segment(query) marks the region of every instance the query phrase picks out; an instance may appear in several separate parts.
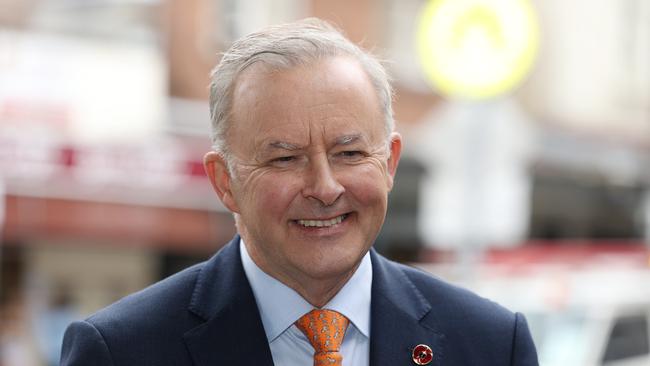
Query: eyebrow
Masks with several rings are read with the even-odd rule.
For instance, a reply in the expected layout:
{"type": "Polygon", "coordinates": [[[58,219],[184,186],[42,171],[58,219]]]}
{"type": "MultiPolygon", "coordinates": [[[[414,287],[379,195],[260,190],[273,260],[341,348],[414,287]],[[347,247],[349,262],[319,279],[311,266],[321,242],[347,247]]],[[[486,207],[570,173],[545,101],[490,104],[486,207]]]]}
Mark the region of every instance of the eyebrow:
{"type": "MultiPolygon", "coordinates": [[[[299,145],[284,141],[276,140],[268,143],[262,150],[269,152],[273,150],[278,150],[295,151],[300,150],[306,148],[299,145]]],[[[359,141],[364,140],[362,134],[351,134],[345,135],[336,138],[333,145],[336,146],[344,146],[353,144],[359,141]]]]}
{"type": "Polygon", "coordinates": [[[301,146],[291,143],[284,141],[275,140],[263,145],[263,147],[259,150],[258,150],[256,155],[260,158],[264,156],[274,154],[274,151],[280,151],[291,152],[296,151],[301,149],[301,146]]]}
{"type": "Polygon", "coordinates": [[[298,150],[302,147],[300,147],[298,145],[283,141],[272,141],[267,145],[266,149],[278,149],[294,151],[294,150],[298,150]]]}
{"type": "Polygon", "coordinates": [[[363,139],[361,134],[351,134],[349,135],[345,135],[338,137],[335,141],[335,145],[350,145],[359,141],[363,139]]]}

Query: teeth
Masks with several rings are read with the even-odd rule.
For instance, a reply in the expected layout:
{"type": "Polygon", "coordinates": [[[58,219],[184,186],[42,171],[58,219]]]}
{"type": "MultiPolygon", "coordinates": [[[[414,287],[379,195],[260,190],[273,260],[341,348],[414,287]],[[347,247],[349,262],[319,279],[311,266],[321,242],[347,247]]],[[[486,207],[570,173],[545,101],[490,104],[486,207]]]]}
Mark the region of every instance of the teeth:
{"type": "Polygon", "coordinates": [[[329,220],[298,220],[298,223],[303,226],[308,227],[327,227],[335,225],[340,223],[344,220],[346,215],[342,215],[329,220]]]}

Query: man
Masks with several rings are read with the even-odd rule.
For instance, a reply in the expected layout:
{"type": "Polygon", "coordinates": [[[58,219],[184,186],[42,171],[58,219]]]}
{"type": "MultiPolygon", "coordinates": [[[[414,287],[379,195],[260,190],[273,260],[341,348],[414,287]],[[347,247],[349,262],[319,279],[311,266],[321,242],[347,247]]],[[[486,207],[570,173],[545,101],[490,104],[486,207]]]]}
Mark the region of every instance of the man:
{"type": "Polygon", "coordinates": [[[401,150],[401,136],[394,131],[389,83],[381,65],[324,22],[312,19],[266,29],[235,42],[213,72],[210,97],[214,150],[205,155],[205,169],[221,202],[234,214],[239,234],[208,262],[199,264],[123,300],[70,327],[63,345],[62,365],[126,366],[163,365],[357,365],[537,365],[536,353],[524,317],[418,271],[388,261],[370,249],[382,225],[401,150]]]}

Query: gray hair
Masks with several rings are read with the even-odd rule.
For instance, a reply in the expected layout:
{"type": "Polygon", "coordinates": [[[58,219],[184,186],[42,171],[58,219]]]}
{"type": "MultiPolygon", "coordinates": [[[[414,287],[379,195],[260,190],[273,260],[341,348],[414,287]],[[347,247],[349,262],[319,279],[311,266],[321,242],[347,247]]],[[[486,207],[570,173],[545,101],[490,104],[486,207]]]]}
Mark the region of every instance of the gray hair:
{"type": "Polygon", "coordinates": [[[228,51],[224,53],[220,62],[211,72],[210,95],[211,137],[214,150],[230,161],[231,156],[226,142],[232,105],[232,95],[238,76],[251,65],[259,62],[276,69],[283,69],[303,65],[329,57],[348,56],[358,61],[368,76],[379,98],[383,112],[387,137],[394,130],[394,123],[392,105],[392,90],[386,70],[376,58],[351,42],[338,30],[326,22],[313,17],[299,21],[270,27],[248,35],[234,42],[228,51]]]}

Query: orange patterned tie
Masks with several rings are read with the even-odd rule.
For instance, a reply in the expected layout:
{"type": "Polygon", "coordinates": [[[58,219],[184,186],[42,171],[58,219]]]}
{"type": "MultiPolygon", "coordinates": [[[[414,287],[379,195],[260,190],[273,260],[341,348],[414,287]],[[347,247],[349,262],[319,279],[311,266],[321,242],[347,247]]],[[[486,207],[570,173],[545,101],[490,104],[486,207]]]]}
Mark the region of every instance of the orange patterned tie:
{"type": "Polygon", "coordinates": [[[331,310],[321,310],[315,309],[306,314],[296,321],[296,325],[307,337],[315,351],[314,356],[314,366],[320,366],[324,365],[333,366],[342,366],[342,357],[340,349],[346,329],[349,323],[348,319],[338,312],[331,310]]]}

